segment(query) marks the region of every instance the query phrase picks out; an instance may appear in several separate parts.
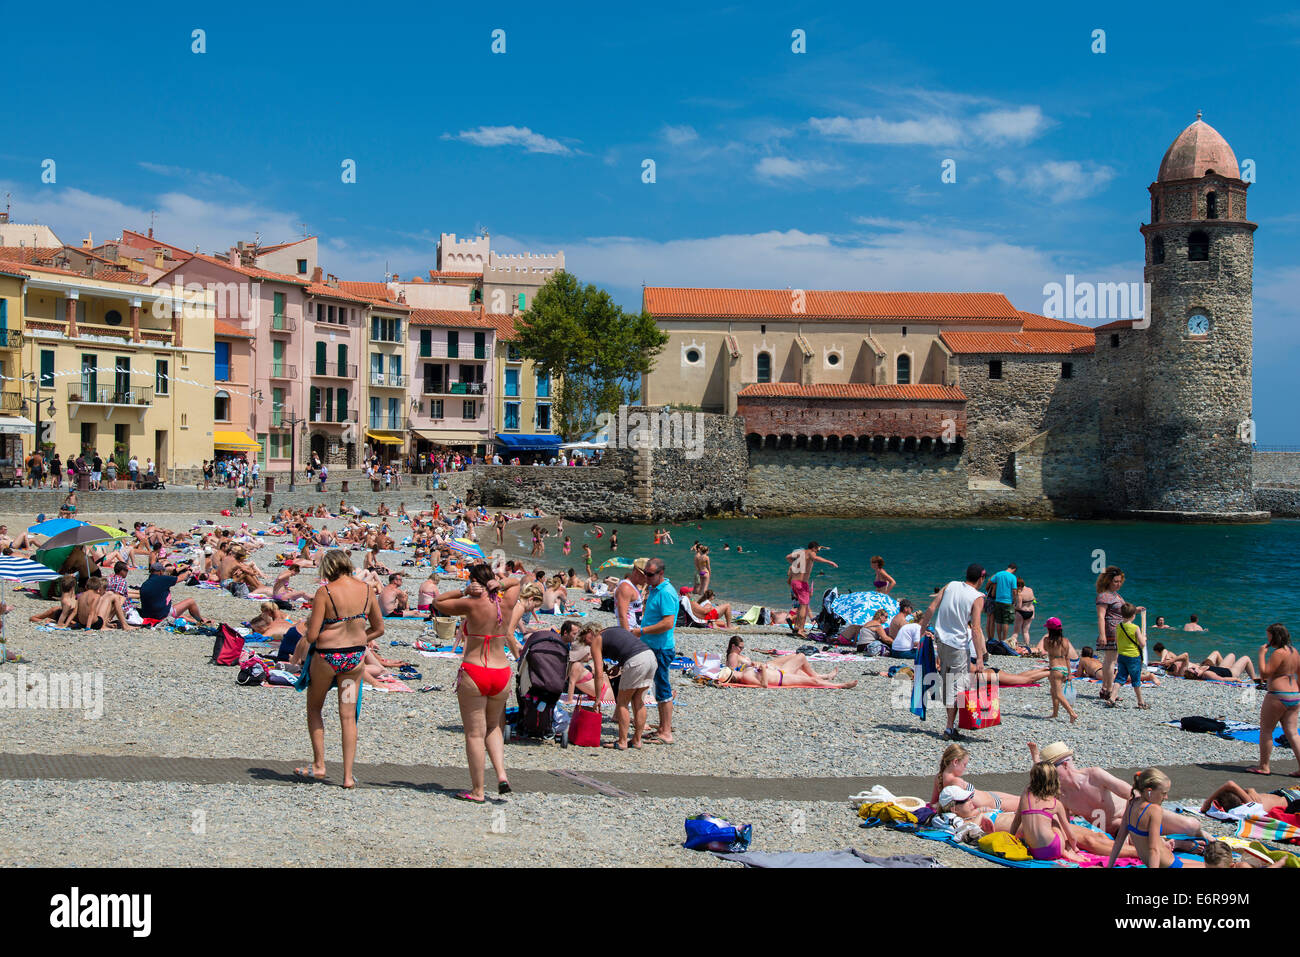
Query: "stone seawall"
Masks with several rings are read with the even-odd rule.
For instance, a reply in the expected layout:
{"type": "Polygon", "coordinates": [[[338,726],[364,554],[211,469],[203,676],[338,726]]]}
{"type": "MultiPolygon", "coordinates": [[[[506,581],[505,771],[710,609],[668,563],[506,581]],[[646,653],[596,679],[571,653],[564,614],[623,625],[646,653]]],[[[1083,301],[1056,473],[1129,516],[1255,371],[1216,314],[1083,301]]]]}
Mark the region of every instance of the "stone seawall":
{"type": "Polygon", "coordinates": [[[1256,451],[1253,457],[1253,467],[1254,483],[1256,487],[1267,486],[1300,487],[1300,452],[1278,452],[1256,451]]]}
{"type": "MultiPolygon", "coordinates": [[[[234,509],[234,490],[204,490],[170,487],[158,490],[78,492],[78,515],[99,516],[109,514],[125,516],[135,520],[146,520],[155,514],[210,513],[214,518],[223,509],[234,509]]],[[[394,512],[403,502],[409,511],[431,508],[435,497],[445,506],[450,500],[449,494],[408,488],[399,491],[374,493],[369,490],[343,493],[338,485],[328,485],[324,493],[302,487],[275,491],[271,497],[271,512],[283,507],[304,508],[324,504],[334,513],[342,497],[348,505],[375,512],[382,501],[394,512]]],[[[56,518],[66,495],[66,489],[28,490],[0,490],[0,513],[10,515],[43,514],[56,518]]],[[[267,510],[263,507],[265,493],[259,491],[253,495],[254,516],[266,516],[267,510]]]]}
{"type": "Polygon", "coordinates": [[[1300,487],[1294,488],[1270,487],[1256,487],[1254,491],[1255,509],[1271,512],[1274,517],[1283,518],[1300,518],[1300,487]]]}
{"type": "Polygon", "coordinates": [[[476,493],[475,504],[512,509],[540,508],[548,514],[561,515],[574,521],[634,521],[641,517],[641,509],[632,492],[627,473],[621,469],[602,467],[580,467],[474,466],[465,472],[456,474],[447,484],[448,491],[466,498],[471,489],[476,493]]]}

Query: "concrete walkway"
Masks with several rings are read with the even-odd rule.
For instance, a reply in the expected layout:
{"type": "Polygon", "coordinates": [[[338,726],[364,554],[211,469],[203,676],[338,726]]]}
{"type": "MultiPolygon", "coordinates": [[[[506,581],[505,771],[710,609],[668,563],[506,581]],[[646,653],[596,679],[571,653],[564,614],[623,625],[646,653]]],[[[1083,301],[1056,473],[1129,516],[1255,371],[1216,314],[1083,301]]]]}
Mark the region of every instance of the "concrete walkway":
{"type": "MultiPolygon", "coordinates": [[[[616,797],[671,797],[798,801],[842,801],[879,783],[894,793],[929,799],[933,780],[928,776],[749,778],[605,772],[586,773],[560,769],[547,771],[518,769],[509,772],[512,785],[516,791],[567,794],[603,794],[616,797]]],[[[176,758],[71,754],[0,754],[0,780],[104,780],[130,782],[158,781],[203,784],[285,785],[297,783],[291,762],[253,758],[176,758]]],[[[419,765],[358,764],[355,771],[359,786],[424,791],[463,790],[469,776],[466,768],[419,765]]],[[[1203,799],[1228,778],[1264,791],[1295,784],[1298,779],[1276,774],[1266,778],[1248,774],[1238,765],[1203,764],[1162,768],[1174,780],[1173,800],[1203,799]]],[[[1024,773],[980,774],[978,784],[984,788],[1019,793],[1027,783],[1027,766],[1024,773]]],[[[341,782],[340,765],[334,760],[328,781],[341,782]]],[[[1111,769],[1122,780],[1130,780],[1137,769],[1111,769]]]]}

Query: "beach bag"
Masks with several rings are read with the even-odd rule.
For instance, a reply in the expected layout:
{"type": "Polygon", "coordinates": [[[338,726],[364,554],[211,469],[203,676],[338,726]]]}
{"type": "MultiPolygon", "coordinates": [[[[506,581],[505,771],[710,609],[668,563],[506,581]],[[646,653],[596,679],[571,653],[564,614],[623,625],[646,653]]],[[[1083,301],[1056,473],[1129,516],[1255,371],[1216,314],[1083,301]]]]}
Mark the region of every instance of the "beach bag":
{"type": "Polygon", "coordinates": [[[986,693],[982,696],[979,692],[973,691],[966,692],[964,705],[959,711],[959,728],[967,730],[980,730],[1001,724],[999,693],[996,684],[988,684],[986,693]]]}
{"type": "Polygon", "coordinates": [[[707,815],[699,815],[684,820],[686,837],[683,847],[687,849],[727,852],[741,852],[746,851],[752,839],[752,824],[747,824],[739,827],[724,820],[707,815]]]}
{"type": "Polygon", "coordinates": [[[268,674],[267,668],[260,659],[254,658],[244,664],[236,678],[236,683],[242,686],[253,686],[260,685],[267,680],[268,674]]]}
{"type": "Polygon", "coordinates": [[[1192,732],[1217,734],[1225,730],[1227,726],[1223,721],[1201,716],[1191,716],[1180,719],[1182,730],[1192,732]]]}
{"type": "Polygon", "coordinates": [[[549,701],[541,696],[533,694],[523,694],[518,696],[519,706],[518,718],[515,732],[521,736],[533,738],[548,738],[554,733],[555,701],[549,701]]]}
{"type": "Polygon", "coordinates": [[[570,718],[568,729],[568,743],[579,747],[600,747],[601,737],[601,713],[598,708],[577,707],[573,712],[570,718]]]}
{"type": "Polygon", "coordinates": [[[244,639],[228,625],[222,624],[215,639],[211,659],[212,664],[227,666],[233,666],[240,663],[240,657],[244,647],[244,639]]]}
{"type": "Polygon", "coordinates": [[[615,613],[615,599],[612,594],[601,599],[598,610],[602,612],[611,613],[615,613]]]}
{"type": "Polygon", "coordinates": [[[454,644],[454,640],[457,627],[458,619],[454,617],[435,617],[434,622],[436,634],[440,644],[454,644]]]}

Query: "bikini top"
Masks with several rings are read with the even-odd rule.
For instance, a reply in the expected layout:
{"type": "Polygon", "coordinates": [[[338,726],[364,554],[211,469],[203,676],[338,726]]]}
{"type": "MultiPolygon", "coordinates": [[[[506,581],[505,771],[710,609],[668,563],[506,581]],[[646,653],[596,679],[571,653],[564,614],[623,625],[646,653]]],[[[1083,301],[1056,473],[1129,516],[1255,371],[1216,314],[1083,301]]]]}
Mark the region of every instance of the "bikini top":
{"type": "MultiPolygon", "coordinates": [[[[331,625],[364,618],[368,616],[368,612],[371,592],[367,589],[366,603],[362,612],[354,615],[343,617],[325,617],[322,621],[322,625],[331,625]]],[[[337,616],[337,606],[327,585],[324,587],[337,616]]]]}
{"type": "Polygon", "coordinates": [[[1023,811],[1022,814],[1036,814],[1050,818],[1054,817],[1055,812],[1057,808],[1057,802],[1054,800],[1053,806],[1050,810],[1045,808],[1028,808],[1023,811]]]}
{"type": "MultiPolygon", "coordinates": [[[[1149,837],[1149,830],[1145,830],[1138,827],[1134,823],[1129,823],[1128,826],[1131,832],[1145,838],[1149,837]]],[[[1147,802],[1144,806],[1138,817],[1138,823],[1140,823],[1148,810],[1150,809],[1151,804],[1147,802]]]]}

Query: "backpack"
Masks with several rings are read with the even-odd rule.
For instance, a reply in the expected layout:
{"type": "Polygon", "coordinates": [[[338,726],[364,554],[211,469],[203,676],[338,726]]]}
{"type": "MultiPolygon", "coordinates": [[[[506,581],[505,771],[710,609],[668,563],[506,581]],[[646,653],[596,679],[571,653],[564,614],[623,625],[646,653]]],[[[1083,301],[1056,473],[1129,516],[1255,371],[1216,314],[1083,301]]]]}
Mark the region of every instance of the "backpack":
{"type": "Polygon", "coordinates": [[[559,695],[555,696],[555,701],[549,701],[538,695],[526,693],[518,696],[519,710],[514,732],[521,736],[535,738],[548,738],[554,733],[555,705],[559,695]]]}
{"type": "Polygon", "coordinates": [[[831,587],[825,591],[822,597],[821,609],[814,621],[817,630],[823,633],[828,639],[834,637],[845,624],[845,619],[832,611],[831,606],[839,596],[837,587],[831,587]]]}
{"type": "Polygon", "coordinates": [[[1201,716],[1190,716],[1181,718],[1181,730],[1192,732],[1216,734],[1226,729],[1226,725],[1223,721],[1201,716]]]}
{"type": "Polygon", "coordinates": [[[215,640],[211,657],[211,662],[218,665],[229,666],[239,664],[241,653],[244,647],[244,639],[228,625],[222,624],[219,629],[215,640]]]}
{"type": "Polygon", "coordinates": [[[615,596],[611,594],[601,599],[598,609],[600,612],[611,613],[616,613],[615,596]]]}

